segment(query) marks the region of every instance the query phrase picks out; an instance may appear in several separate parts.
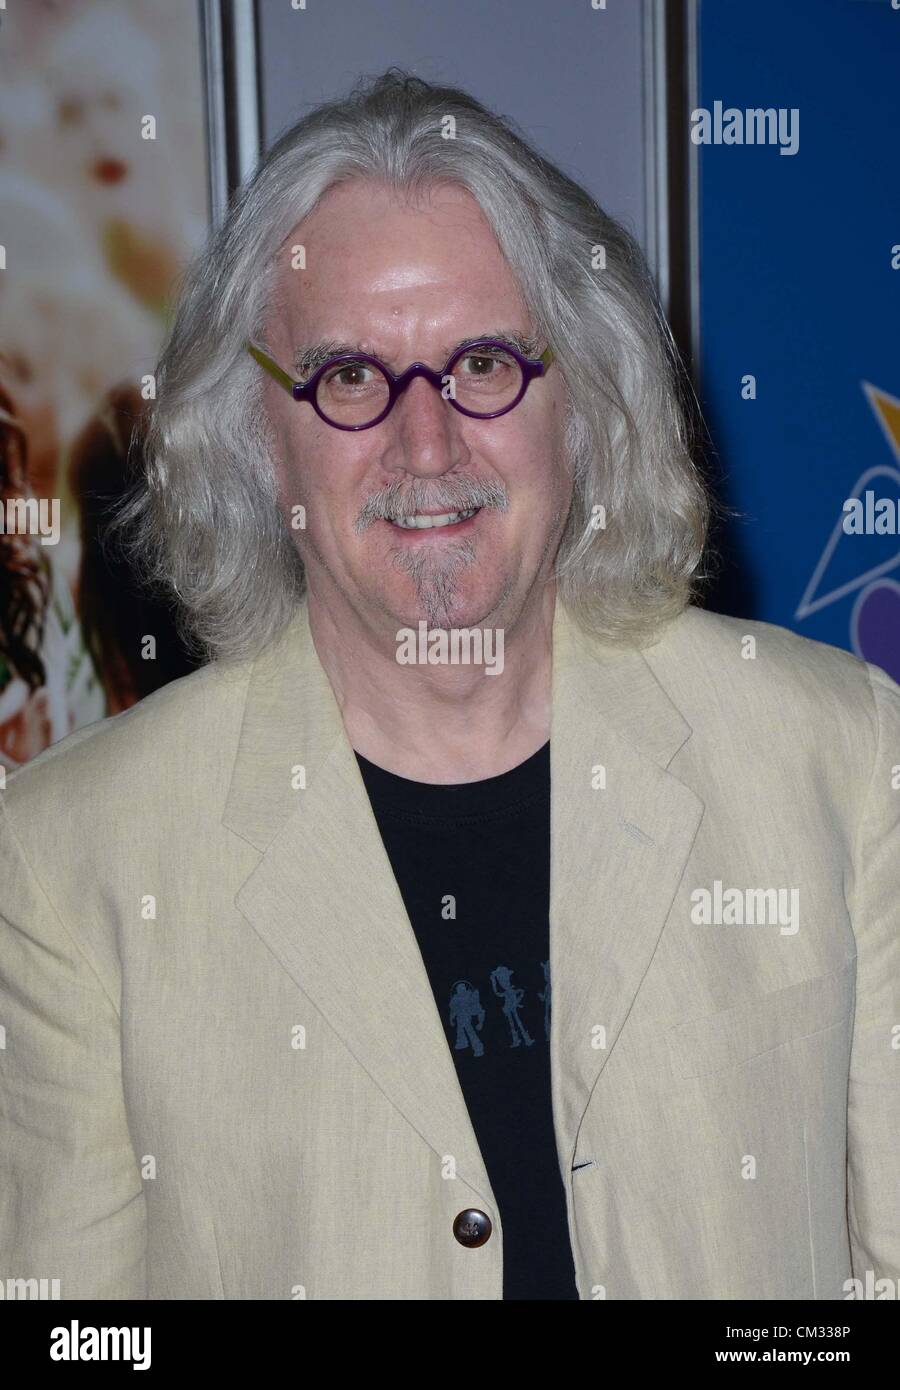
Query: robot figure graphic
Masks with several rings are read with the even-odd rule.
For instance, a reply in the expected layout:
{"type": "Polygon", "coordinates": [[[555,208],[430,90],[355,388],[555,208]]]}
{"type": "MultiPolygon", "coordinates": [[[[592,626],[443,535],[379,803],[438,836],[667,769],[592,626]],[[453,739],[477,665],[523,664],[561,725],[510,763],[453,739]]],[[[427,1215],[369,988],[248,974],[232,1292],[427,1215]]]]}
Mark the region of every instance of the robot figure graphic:
{"type": "Polygon", "coordinates": [[[483,1027],[485,1012],[480,1002],[479,992],[469,981],[460,980],[455,983],[450,999],[449,1018],[451,1026],[456,1025],[455,1050],[462,1050],[470,1046],[474,1056],[478,1057],[483,1055],[484,1047],[473,1027],[473,1018],[479,1033],[483,1027]]]}

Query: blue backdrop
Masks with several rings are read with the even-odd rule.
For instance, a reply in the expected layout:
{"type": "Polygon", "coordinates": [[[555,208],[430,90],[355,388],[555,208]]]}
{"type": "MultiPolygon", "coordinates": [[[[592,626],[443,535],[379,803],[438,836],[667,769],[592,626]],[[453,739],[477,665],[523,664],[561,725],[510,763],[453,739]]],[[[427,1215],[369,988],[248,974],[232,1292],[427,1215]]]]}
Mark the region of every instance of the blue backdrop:
{"type": "Polygon", "coordinates": [[[781,155],[778,145],[700,144],[700,396],[717,454],[719,495],[742,514],[718,536],[726,563],[709,599],[710,607],[791,627],[805,635],[856,651],[900,679],[900,316],[900,13],[884,0],[701,0],[699,27],[699,106],[798,110],[798,153],[781,155]],[[844,503],[869,492],[868,533],[848,534],[844,503]],[[756,399],[742,399],[745,377],[755,377],[756,399]]]}

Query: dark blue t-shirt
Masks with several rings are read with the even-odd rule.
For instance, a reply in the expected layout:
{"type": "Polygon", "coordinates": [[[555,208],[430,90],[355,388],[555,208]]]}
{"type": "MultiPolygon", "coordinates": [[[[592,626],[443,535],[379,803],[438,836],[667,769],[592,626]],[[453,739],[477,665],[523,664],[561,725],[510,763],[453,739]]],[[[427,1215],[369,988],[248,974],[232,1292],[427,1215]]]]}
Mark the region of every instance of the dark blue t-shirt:
{"type": "Polygon", "coordinates": [[[426,784],[399,777],[356,755],[378,826],[420,949],[502,1219],[504,1248],[504,1299],[577,1299],[564,1192],[552,1123],[549,1046],[551,998],[549,966],[550,832],[550,742],[526,761],[504,774],[474,783],[447,785],[426,784]]]}

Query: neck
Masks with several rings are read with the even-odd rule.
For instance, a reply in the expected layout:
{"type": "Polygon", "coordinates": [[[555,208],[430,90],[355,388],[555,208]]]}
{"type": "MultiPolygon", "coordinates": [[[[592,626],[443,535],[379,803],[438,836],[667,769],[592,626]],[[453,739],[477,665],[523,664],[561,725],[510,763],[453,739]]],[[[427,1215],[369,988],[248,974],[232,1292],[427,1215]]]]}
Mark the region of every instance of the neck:
{"type": "MultiPolygon", "coordinates": [[[[485,664],[400,664],[397,659],[397,628],[375,630],[354,610],[343,604],[338,619],[334,604],[320,601],[310,586],[308,601],[309,624],[316,652],[332,686],[350,744],[358,753],[386,770],[409,779],[437,784],[469,782],[496,776],[516,766],[543,747],[550,735],[553,618],[557,586],[554,581],[535,587],[512,626],[503,628],[503,672],[487,676],[485,664]]],[[[418,624],[409,626],[418,635],[418,624]]]]}

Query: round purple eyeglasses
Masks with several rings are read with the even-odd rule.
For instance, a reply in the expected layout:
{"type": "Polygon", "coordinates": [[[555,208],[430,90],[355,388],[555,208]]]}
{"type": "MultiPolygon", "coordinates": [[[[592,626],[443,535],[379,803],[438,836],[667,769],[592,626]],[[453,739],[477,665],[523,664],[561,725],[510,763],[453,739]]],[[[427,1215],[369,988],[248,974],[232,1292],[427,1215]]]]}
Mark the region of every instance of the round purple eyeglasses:
{"type": "Polygon", "coordinates": [[[412,363],[401,375],[395,375],[378,359],[365,354],[347,354],[333,357],[321,365],[305,383],[293,379],[269,355],[250,341],[245,344],[247,352],[296,400],[309,402],[323,421],[336,428],[351,431],[371,428],[384,420],[400,396],[416,376],[423,376],[454,408],[470,418],[494,419],[507,413],[520,403],[532,379],[543,376],[555,356],[549,345],[537,360],[526,358],[507,342],[482,338],[465,344],[453,352],[443,371],[437,371],[420,362],[412,363]],[[480,364],[475,371],[456,371],[458,365],[469,362],[480,364]]]}

